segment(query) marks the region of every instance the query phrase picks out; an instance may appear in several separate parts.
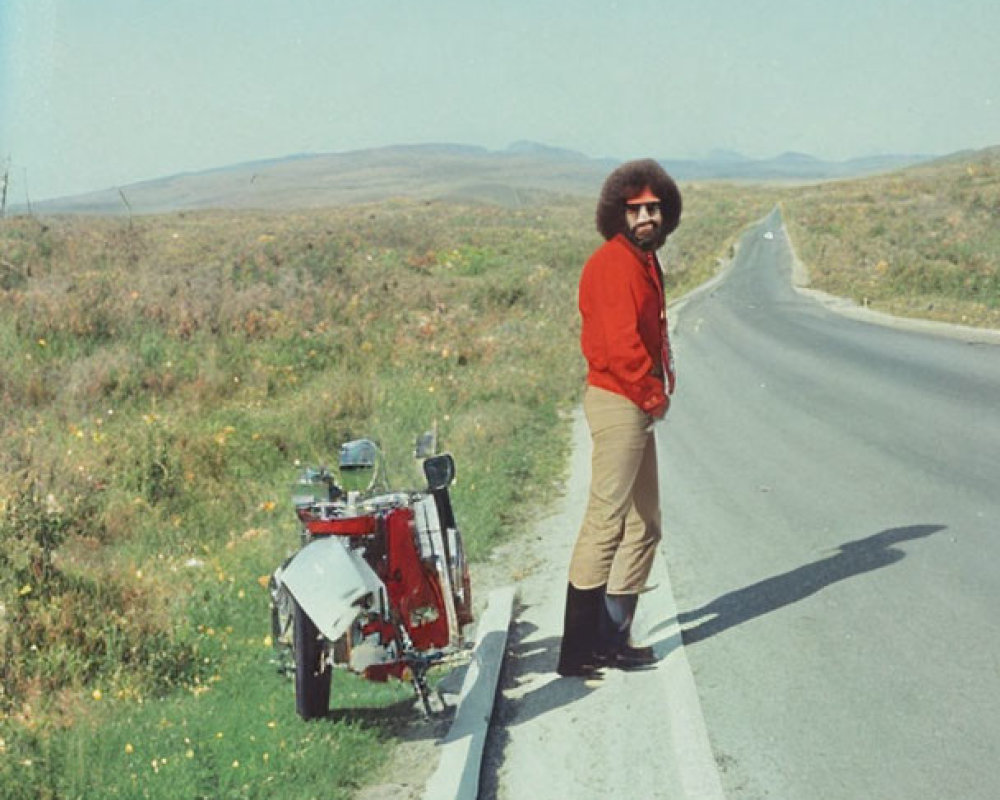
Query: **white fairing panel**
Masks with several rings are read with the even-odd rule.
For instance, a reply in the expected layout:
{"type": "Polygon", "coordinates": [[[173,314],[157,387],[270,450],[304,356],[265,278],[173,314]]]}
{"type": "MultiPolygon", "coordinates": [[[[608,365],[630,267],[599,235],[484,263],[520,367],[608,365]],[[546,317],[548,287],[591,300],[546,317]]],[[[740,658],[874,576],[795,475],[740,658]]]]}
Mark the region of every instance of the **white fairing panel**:
{"type": "Polygon", "coordinates": [[[348,549],[336,537],[316,538],[297,553],[281,574],[281,581],[327,640],[335,641],[347,631],[359,610],[357,603],[368,594],[372,595],[372,611],[380,611],[385,586],[358,552],[348,549]]]}

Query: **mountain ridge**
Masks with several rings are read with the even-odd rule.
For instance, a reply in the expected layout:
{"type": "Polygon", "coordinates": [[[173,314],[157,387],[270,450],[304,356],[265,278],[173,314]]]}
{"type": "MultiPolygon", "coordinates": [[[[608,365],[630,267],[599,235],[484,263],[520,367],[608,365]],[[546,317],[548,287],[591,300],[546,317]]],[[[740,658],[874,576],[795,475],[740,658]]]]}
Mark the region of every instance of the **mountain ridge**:
{"type": "MultiPolygon", "coordinates": [[[[396,196],[437,201],[447,199],[518,205],[530,204],[539,194],[596,195],[607,173],[622,160],[609,157],[594,158],[576,151],[528,140],[517,140],[501,151],[459,143],[400,144],[332,153],[299,153],[174,174],[73,196],[50,199],[32,204],[31,212],[104,215],[156,213],[215,208],[248,209],[286,209],[375,202],[396,196]]],[[[766,159],[752,159],[733,151],[717,151],[702,159],[656,159],[679,181],[782,181],[813,182],[885,172],[935,159],[934,155],[891,155],[863,157],[840,162],[824,161],[808,154],[788,152],[766,159]]],[[[10,213],[25,213],[25,207],[13,207],[10,213]]]]}

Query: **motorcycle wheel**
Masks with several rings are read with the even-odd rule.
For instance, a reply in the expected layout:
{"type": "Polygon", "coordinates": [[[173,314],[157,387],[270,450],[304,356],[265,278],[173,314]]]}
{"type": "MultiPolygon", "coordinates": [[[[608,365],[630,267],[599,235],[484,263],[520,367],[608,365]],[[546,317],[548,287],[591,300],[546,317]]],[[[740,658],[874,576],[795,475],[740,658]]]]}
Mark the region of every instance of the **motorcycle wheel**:
{"type": "Polygon", "coordinates": [[[295,661],[295,674],[296,708],[298,714],[305,720],[325,717],[329,710],[331,683],[331,668],[323,663],[324,643],[322,636],[313,622],[293,598],[293,637],[295,661]]]}

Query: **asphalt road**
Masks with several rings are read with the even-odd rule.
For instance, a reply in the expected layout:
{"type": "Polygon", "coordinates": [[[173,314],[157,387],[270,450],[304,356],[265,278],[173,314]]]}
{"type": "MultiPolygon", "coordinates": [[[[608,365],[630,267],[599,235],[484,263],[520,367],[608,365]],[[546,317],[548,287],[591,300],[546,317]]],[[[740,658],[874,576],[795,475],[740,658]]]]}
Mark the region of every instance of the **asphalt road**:
{"type": "Polygon", "coordinates": [[[723,280],[674,311],[679,390],[659,438],[666,537],[663,548],[678,613],[648,631],[653,638],[679,623],[725,797],[790,800],[1000,798],[1000,503],[1000,346],[970,341],[969,337],[931,335],[847,318],[792,290],[792,254],[776,213],[745,235],[735,262],[723,280]]]}

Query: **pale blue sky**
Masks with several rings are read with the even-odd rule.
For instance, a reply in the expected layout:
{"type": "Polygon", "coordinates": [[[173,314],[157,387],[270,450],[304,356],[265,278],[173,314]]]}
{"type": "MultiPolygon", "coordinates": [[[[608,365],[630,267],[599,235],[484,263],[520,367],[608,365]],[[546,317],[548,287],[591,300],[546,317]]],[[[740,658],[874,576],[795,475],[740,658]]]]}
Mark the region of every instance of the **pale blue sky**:
{"type": "Polygon", "coordinates": [[[574,149],[591,156],[683,158],[727,148],[757,158],[794,150],[836,160],[879,153],[943,153],[1000,144],[1000,9],[997,0],[551,0],[353,0],[0,0],[0,159],[10,167],[12,204],[115,186],[169,174],[303,152],[335,152],[400,143],[453,142],[500,149],[521,138],[574,149]]]}

